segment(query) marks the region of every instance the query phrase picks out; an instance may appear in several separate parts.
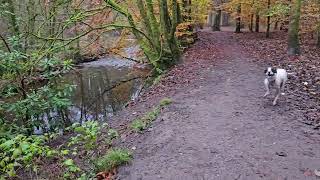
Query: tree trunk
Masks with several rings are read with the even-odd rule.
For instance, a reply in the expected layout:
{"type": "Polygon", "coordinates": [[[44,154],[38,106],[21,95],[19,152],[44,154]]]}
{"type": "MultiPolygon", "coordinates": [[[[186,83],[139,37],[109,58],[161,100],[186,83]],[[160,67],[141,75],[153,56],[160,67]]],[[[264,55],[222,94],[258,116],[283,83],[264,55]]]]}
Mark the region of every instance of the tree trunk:
{"type": "MultiPolygon", "coordinates": [[[[271,18],[269,14],[267,17],[267,25],[266,38],[269,38],[270,36],[270,20],[271,18]]],[[[270,10],[271,0],[268,0],[268,10],[270,10]]]]}
{"type": "Polygon", "coordinates": [[[183,22],[182,19],[181,10],[180,5],[178,2],[177,9],[177,23],[179,24],[183,22]]]}
{"type": "Polygon", "coordinates": [[[141,19],[142,17],[142,22],[146,31],[146,34],[150,37],[154,36],[153,35],[153,34],[150,24],[151,24],[147,15],[147,12],[145,8],[145,5],[142,0],[136,0],[136,3],[140,13],[141,19]]]}
{"type": "MultiPolygon", "coordinates": [[[[173,61],[171,64],[168,65],[170,66],[176,63],[180,58],[180,52],[176,39],[175,35],[177,24],[178,26],[178,8],[179,4],[178,4],[177,0],[172,0],[172,21],[170,31],[169,42],[170,48],[173,58],[174,63],[173,61]]],[[[188,1],[191,3],[191,0],[188,1]]],[[[191,19],[191,16],[190,17],[191,19]]]]}
{"type": "Polygon", "coordinates": [[[29,0],[28,3],[27,9],[28,15],[28,35],[27,33],[25,49],[26,51],[29,47],[32,48],[35,42],[34,39],[34,37],[32,37],[33,32],[34,34],[35,26],[36,11],[35,8],[35,1],[33,0],[29,0]]]}
{"type": "Polygon", "coordinates": [[[20,35],[20,32],[18,24],[17,19],[15,12],[15,8],[13,0],[4,0],[4,2],[8,4],[8,9],[7,9],[10,14],[9,17],[10,27],[13,35],[18,36],[20,35]]]}
{"type": "Polygon", "coordinates": [[[212,28],[213,31],[220,31],[221,17],[221,10],[219,10],[215,13],[214,18],[214,22],[212,28]]]}
{"type": "Polygon", "coordinates": [[[229,14],[228,14],[224,12],[222,12],[222,26],[229,26],[229,14]]]}
{"type": "MultiPolygon", "coordinates": [[[[320,48],[320,21],[318,21],[317,34],[317,47],[320,48]]],[[[318,0],[317,3],[319,10],[320,8],[320,0],[318,0]]],[[[320,13],[319,11],[318,13],[320,13]]]]}
{"type": "Polygon", "coordinates": [[[153,4],[152,0],[146,0],[147,10],[147,14],[150,22],[151,28],[153,34],[152,37],[152,41],[153,39],[155,46],[156,44],[157,49],[160,49],[160,25],[157,20],[154,13],[153,4]]]}
{"type": "Polygon", "coordinates": [[[274,26],[274,30],[277,30],[278,28],[278,23],[280,22],[276,21],[274,26]]]}
{"type": "Polygon", "coordinates": [[[250,21],[249,28],[250,32],[253,32],[253,26],[254,16],[252,13],[250,16],[250,21]]]}
{"type": "Polygon", "coordinates": [[[318,25],[317,36],[317,47],[319,47],[320,49],[320,24],[318,25]]]}
{"type": "Polygon", "coordinates": [[[301,12],[301,0],[294,0],[293,4],[291,8],[291,14],[289,27],[288,36],[288,54],[291,55],[296,55],[300,54],[299,35],[300,16],[301,12]]]}
{"type": "Polygon", "coordinates": [[[255,28],[255,32],[259,32],[259,29],[260,17],[258,13],[256,13],[256,17],[255,28]]]}
{"type": "Polygon", "coordinates": [[[208,22],[207,23],[209,27],[212,27],[213,25],[213,15],[214,17],[213,11],[210,11],[208,15],[208,21],[207,19],[208,22]]]}
{"type": "Polygon", "coordinates": [[[241,14],[241,5],[238,5],[237,10],[236,26],[235,34],[236,33],[240,33],[241,31],[241,16],[240,18],[241,14]]]}
{"type": "Polygon", "coordinates": [[[188,8],[189,6],[188,10],[188,14],[189,20],[192,20],[192,14],[191,16],[192,10],[191,9],[192,1],[190,0],[188,2],[188,8]]]}
{"type": "MultiPolygon", "coordinates": [[[[173,61],[165,63],[166,66],[169,66],[175,63],[179,60],[180,54],[175,37],[175,32],[177,24],[177,17],[175,17],[177,14],[177,0],[173,0],[172,3],[172,15],[173,15],[172,20],[171,22],[168,10],[167,0],[160,0],[160,19],[162,30],[162,34],[163,34],[169,48],[171,52],[172,60],[173,61]]],[[[161,67],[164,68],[169,68],[167,67],[161,67]]]]}

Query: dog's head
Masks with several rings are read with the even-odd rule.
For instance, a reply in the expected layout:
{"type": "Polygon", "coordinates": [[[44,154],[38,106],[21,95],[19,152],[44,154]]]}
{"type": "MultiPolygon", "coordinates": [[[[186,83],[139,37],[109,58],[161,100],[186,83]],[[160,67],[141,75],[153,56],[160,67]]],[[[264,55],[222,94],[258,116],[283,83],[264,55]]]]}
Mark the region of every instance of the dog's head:
{"type": "Polygon", "coordinates": [[[277,69],[276,68],[268,67],[268,68],[264,70],[266,71],[264,71],[267,77],[268,76],[273,76],[277,73],[277,69]]]}

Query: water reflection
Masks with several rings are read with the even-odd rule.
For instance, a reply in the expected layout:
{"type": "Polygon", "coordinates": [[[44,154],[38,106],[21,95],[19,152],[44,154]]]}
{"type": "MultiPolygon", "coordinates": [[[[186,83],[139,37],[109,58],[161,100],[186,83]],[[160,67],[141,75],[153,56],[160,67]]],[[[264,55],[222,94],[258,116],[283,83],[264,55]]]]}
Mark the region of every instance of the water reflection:
{"type": "Polygon", "coordinates": [[[126,60],[116,59],[108,59],[104,59],[97,61],[84,64],[82,68],[75,71],[67,75],[63,79],[63,81],[70,84],[77,85],[72,98],[73,105],[70,109],[69,117],[73,122],[77,121],[78,122],[89,120],[104,120],[113,115],[117,111],[121,109],[127,102],[136,97],[141,87],[142,79],[137,79],[123,83],[120,85],[108,91],[110,88],[121,81],[138,76],[132,69],[133,63],[126,60]]]}

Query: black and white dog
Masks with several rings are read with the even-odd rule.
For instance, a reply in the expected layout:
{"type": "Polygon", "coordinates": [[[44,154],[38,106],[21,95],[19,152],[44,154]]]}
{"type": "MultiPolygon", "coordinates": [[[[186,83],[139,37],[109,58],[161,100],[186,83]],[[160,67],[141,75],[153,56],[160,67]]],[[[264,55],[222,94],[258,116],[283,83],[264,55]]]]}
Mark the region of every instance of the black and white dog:
{"type": "Polygon", "coordinates": [[[284,90],[284,86],[288,78],[288,75],[285,69],[281,69],[268,67],[265,71],[266,78],[265,78],[264,82],[266,90],[266,92],[264,96],[265,97],[270,94],[270,85],[274,84],[276,88],[276,94],[275,98],[273,102],[273,106],[277,104],[278,97],[279,99],[280,93],[283,95],[285,94],[280,92],[284,90]]]}

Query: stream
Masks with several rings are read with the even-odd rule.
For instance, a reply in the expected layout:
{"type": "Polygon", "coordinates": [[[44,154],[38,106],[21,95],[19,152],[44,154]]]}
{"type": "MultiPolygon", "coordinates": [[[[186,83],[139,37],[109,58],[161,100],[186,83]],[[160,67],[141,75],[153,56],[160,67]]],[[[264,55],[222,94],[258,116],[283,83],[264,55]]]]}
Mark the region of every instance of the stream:
{"type": "Polygon", "coordinates": [[[122,83],[118,83],[126,80],[145,75],[147,72],[145,67],[136,68],[137,63],[124,59],[111,56],[87,63],[81,64],[81,67],[63,77],[62,83],[67,83],[76,86],[72,99],[73,106],[70,108],[69,117],[72,122],[80,122],[90,120],[99,120],[104,121],[123,108],[129,101],[134,99],[138,96],[143,84],[143,78],[136,79],[122,83]],[[109,89],[116,84],[121,84],[110,90],[109,89]]]}

